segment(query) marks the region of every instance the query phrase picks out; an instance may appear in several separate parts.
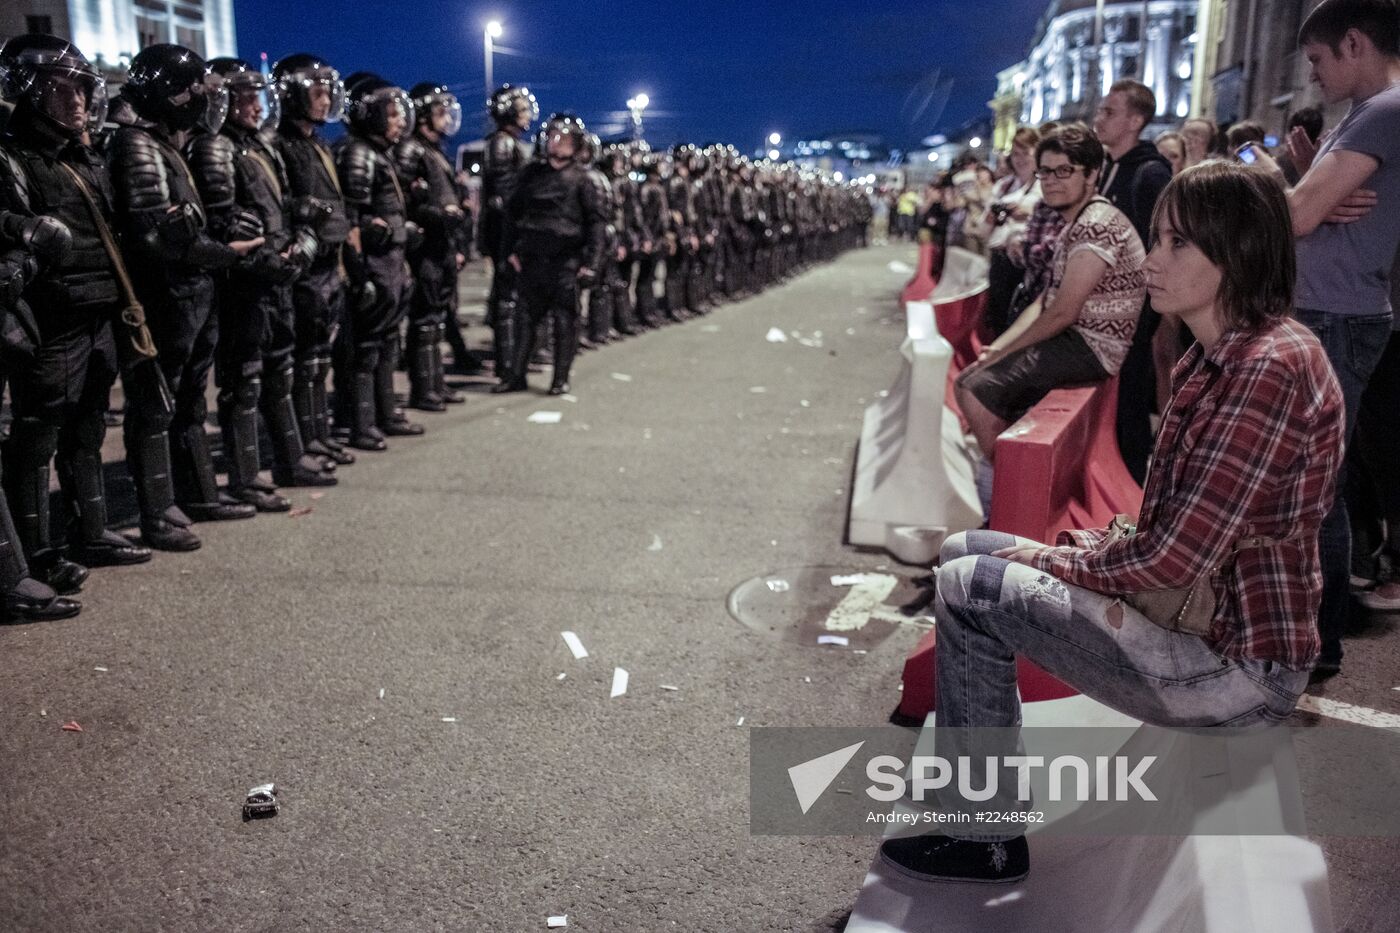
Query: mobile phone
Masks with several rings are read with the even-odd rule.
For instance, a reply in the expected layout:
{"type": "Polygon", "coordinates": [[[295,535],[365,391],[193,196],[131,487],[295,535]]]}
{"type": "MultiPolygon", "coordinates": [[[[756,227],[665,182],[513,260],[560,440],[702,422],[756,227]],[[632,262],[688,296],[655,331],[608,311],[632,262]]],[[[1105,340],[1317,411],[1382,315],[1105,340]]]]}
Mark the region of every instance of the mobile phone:
{"type": "Polygon", "coordinates": [[[1255,164],[1258,160],[1258,156],[1255,150],[1253,142],[1242,145],[1237,153],[1240,160],[1246,164],[1251,165],[1255,164]]]}

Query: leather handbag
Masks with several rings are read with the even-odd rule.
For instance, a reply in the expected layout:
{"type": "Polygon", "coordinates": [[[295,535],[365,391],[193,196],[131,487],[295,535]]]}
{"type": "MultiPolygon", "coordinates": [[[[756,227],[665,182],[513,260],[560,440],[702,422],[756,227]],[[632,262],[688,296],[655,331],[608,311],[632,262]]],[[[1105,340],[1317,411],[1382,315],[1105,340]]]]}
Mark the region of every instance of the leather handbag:
{"type": "MultiPolygon", "coordinates": [[[[1279,539],[1262,536],[1248,536],[1237,541],[1224,561],[1200,576],[1188,587],[1155,590],[1126,594],[1121,598],[1153,623],[1165,629],[1192,634],[1203,637],[1209,633],[1217,604],[1216,596],[1212,582],[1213,578],[1230,563],[1241,550],[1280,545],[1296,539],[1290,538],[1279,539]]],[[[1112,520],[1103,547],[1112,544],[1136,533],[1136,526],[1127,514],[1119,514],[1112,520]]]]}

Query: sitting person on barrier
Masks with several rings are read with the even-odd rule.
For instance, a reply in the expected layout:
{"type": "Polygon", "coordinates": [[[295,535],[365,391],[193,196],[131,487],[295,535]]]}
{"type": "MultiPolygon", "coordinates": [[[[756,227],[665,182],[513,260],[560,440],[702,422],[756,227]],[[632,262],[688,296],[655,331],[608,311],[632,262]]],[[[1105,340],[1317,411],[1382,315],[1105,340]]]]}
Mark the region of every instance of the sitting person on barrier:
{"type": "Polygon", "coordinates": [[[1055,388],[1101,382],[1117,372],[1127,354],[1144,299],[1143,245],[1127,216],[1096,193],[1098,176],[1104,161],[1104,149],[1085,126],[1076,124],[1060,128],[1036,144],[1036,162],[1044,202],[1061,214],[1067,223],[1057,245],[1049,287],[1005,332],[983,350],[978,360],[961,371],[955,383],[957,399],[986,461],[992,461],[996,437],[1055,388]]]}
{"type": "MultiPolygon", "coordinates": [[[[1330,505],[1342,456],[1344,410],[1340,386],[1318,339],[1293,317],[1295,259],[1287,200],[1276,181],[1236,164],[1214,161],[1184,170],[1166,188],[1154,216],[1155,245],[1145,264],[1152,304],[1157,313],[1179,318],[1197,340],[1175,369],[1172,402],[1163,419],[1136,529],[1128,533],[1119,522],[1105,529],[1062,532],[1053,547],[987,529],[955,535],[944,544],[937,577],[936,740],[955,746],[995,728],[998,752],[1013,755],[1020,715],[1015,658],[1020,654],[1093,699],[1151,725],[1175,728],[1266,725],[1289,717],[1320,653],[1317,616],[1322,589],[1318,530],[1330,505]],[[1200,609],[1177,613],[1178,598],[1195,591],[1200,609]]],[[[890,838],[880,850],[897,871],[928,880],[1010,882],[1027,874],[1030,856],[1023,836],[1000,833],[890,838]]]]}

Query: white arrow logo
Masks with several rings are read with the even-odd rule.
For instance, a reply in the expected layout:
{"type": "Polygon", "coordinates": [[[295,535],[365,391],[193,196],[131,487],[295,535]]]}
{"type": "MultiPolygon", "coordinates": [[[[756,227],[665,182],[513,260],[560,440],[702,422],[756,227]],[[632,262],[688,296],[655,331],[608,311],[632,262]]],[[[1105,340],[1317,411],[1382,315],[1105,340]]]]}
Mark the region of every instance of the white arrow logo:
{"type": "Polygon", "coordinates": [[[864,744],[864,741],[788,768],[788,773],[803,814],[805,815],[864,744]]]}

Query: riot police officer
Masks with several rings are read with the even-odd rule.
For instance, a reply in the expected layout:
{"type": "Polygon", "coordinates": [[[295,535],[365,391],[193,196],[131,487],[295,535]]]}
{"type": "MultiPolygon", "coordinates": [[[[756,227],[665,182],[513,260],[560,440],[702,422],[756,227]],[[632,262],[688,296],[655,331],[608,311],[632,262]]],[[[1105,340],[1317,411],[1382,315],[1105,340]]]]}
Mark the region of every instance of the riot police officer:
{"type": "Polygon", "coordinates": [[[588,180],[596,189],[595,197],[605,210],[604,244],[599,253],[593,279],[587,286],[587,327],[580,330],[578,344],[581,349],[593,349],[607,343],[612,329],[612,302],[608,284],[618,260],[622,222],[618,213],[619,205],[609,178],[598,165],[602,144],[597,134],[589,133],[584,136],[584,144],[575,152],[575,160],[584,171],[588,180]]]}
{"type": "Polygon", "coordinates": [[[286,169],[294,212],[325,213],[317,231],[320,244],[316,260],[293,284],[292,292],[295,317],[295,380],[292,397],[305,450],[343,465],[353,463],[356,458],[333,437],[330,429],[326,382],[330,369],[332,342],[345,317],[346,272],[342,259],[346,241],[351,235],[333,157],[318,133],[318,127],[341,120],[344,107],[344,86],[338,72],[319,56],[298,52],[278,61],[273,70],[279,93],[280,116],[276,144],[286,169]]]}
{"type": "MultiPolygon", "coordinates": [[[[602,332],[603,337],[609,337],[612,331],[625,335],[636,334],[630,290],[633,270],[640,255],[653,249],[653,243],[644,229],[639,188],[630,173],[630,155],[626,148],[614,144],[606,149],[599,164],[610,185],[613,199],[612,225],[616,232],[616,239],[611,256],[600,275],[604,283],[596,288],[594,299],[605,303],[600,316],[611,324],[610,331],[602,332]]],[[[598,326],[601,333],[603,319],[598,326]]]]}
{"type": "Polygon", "coordinates": [[[670,212],[671,228],[665,260],[665,312],[673,322],[687,319],[687,282],[699,250],[694,192],[690,177],[690,156],[695,148],[687,144],[677,144],[671,151],[670,165],[671,173],[666,185],[666,194],[670,212]]]}
{"type": "Polygon", "coordinates": [[[486,140],[483,161],[480,222],[478,243],[480,252],[492,265],[493,275],[487,310],[488,323],[492,326],[496,373],[499,383],[492,391],[514,391],[510,387],[524,381],[524,368],[517,375],[511,368],[518,357],[516,343],[528,339],[516,331],[519,318],[516,308],[515,271],[506,261],[507,255],[501,243],[505,227],[505,208],[515,191],[519,175],[532,157],[524,138],[531,125],[539,116],[538,103],[528,89],[507,84],[494,91],[488,102],[488,112],[496,127],[486,140]]]}
{"type": "Polygon", "coordinates": [[[320,245],[310,225],[294,226],[285,194],[288,179],[280,156],[260,132],[265,124],[277,125],[278,95],[267,79],[243,60],[221,57],[210,62],[211,71],[223,79],[230,96],[229,114],[219,132],[200,132],[189,142],[189,161],[215,237],[227,242],[262,235],[267,242],[218,277],[219,335],[215,361],[219,417],[229,469],[228,492],[262,511],[287,511],[291,504],[258,476],[260,465],[257,414],[263,412],[272,444],[274,482],[323,487],[337,483],[320,460],[305,453],[292,402],[295,336],[290,284],[315,259],[320,245]]]}
{"type": "MultiPolygon", "coordinates": [[[[226,268],[264,244],[261,236],[220,243],[210,237],[204,208],[181,150],[201,119],[213,131],[222,125],[228,98],[220,78],[211,75],[204,60],[186,47],[162,44],[147,47],[134,58],[123,93],[138,120],[115,131],[109,159],[125,256],[154,335],[159,364],[174,399],[168,424],[145,408],[132,409],[124,423],[128,454],[141,489],[153,485],[154,476],[162,471],[159,436],[168,432],[175,497],[183,511],[196,521],[252,518],[255,507],[237,500],[218,489],[205,422],[207,414],[205,391],[217,340],[217,316],[213,313],[214,283],[211,271],[226,268]]],[[[142,503],[143,520],[159,515],[166,505],[147,491],[142,503]]]]}
{"type": "Polygon", "coordinates": [[[423,427],[408,421],[397,404],[392,380],[402,348],[400,330],[413,287],[406,258],[411,230],[421,239],[421,230],[407,218],[408,202],[397,174],[392,151],[414,121],[413,107],[405,91],[376,75],[361,72],[346,79],[348,101],[346,119],[350,133],[336,148],[336,162],[349,223],[357,234],[345,256],[351,283],[349,320],[339,336],[337,375],[337,409],[346,416],[350,446],[363,450],[386,450],[386,437],[422,435],[423,427]]]}
{"type": "Polygon", "coordinates": [[[519,275],[519,302],[524,310],[516,330],[521,336],[506,391],[525,391],[527,366],[533,347],[536,327],[547,319],[553,323],[554,369],[549,395],[569,393],[570,368],[578,345],[578,290],[593,285],[605,243],[608,206],[601,201],[599,188],[576,159],[577,151],[586,144],[587,129],[577,116],[565,113],[552,115],[543,131],[546,158],[527,165],[508,204],[502,246],[508,263],[519,275]]]}
{"type": "Polygon", "coordinates": [[[660,159],[651,153],[646,153],[638,157],[643,178],[639,193],[642,228],[642,246],[636,260],[635,310],[638,321],[646,327],[653,328],[660,326],[655,288],[657,267],[663,262],[672,244],[671,216],[665,188],[661,175],[660,159]]]}
{"type": "MultiPolygon", "coordinates": [[[[33,352],[7,355],[14,423],[6,451],[6,486],[19,523],[19,536],[34,571],[61,592],[75,592],[88,572],[84,566],[66,560],[49,538],[49,464],[55,453],[60,482],[72,512],[69,556],[90,566],[148,561],[151,553],[106,529],[107,513],[101,458],[107,403],[120,364],[112,326],[128,304],[118,285],[112,231],[112,191],[102,159],[88,144],[90,130],[101,124],[107,107],[103,75],[72,45],[53,36],[27,35],[10,40],[0,52],[4,97],[16,106],[0,146],[0,209],[15,212],[33,227],[25,237],[42,264],[26,288],[27,305],[34,310],[33,352]]],[[[143,512],[142,528],[148,545],[175,550],[198,548],[199,539],[188,530],[189,519],[173,507],[167,467],[146,477],[160,504],[143,512]]],[[[141,377],[125,380],[132,411],[160,402],[159,373],[144,365],[141,377]]],[[[168,464],[168,443],[163,433],[153,439],[151,457],[168,464]]]]}
{"type": "Polygon", "coordinates": [[[415,85],[409,93],[415,114],[415,129],[395,146],[395,156],[400,179],[408,198],[410,218],[424,231],[423,247],[410,257],[414,273],[414,289],[409,312],[409,339],[410,406],[425,411],[444,411],[447,404],[463,403],[466,397],[446,385],[442,349],[449,323],[456,318],[458,272],[466,262],[468,218],[460,206],[451,165],[442,149],[445,140],[460,131],[462,112],[457,98],[443,85],[425,82],[415,85]]]}
{"type": "MultiPolygon", "coordinates": [[[[71,231],[51,217],[31,217],[0,210],[0,360],[7,361],[15,357],[30,358],[38,347],[38,326],[32,311],[22,297],[26,285],[39,273],[39,260],[34,248],[37,238],[41,249],[51,256],[63,253],[71,244],[71,231]]],[[[30,575],[21,544],[5,496],[0,493],[0,612],[0,621],[41,621],[73,617],[81,610],[81,603],[58,596],[53,588],[30,575]]]]}

